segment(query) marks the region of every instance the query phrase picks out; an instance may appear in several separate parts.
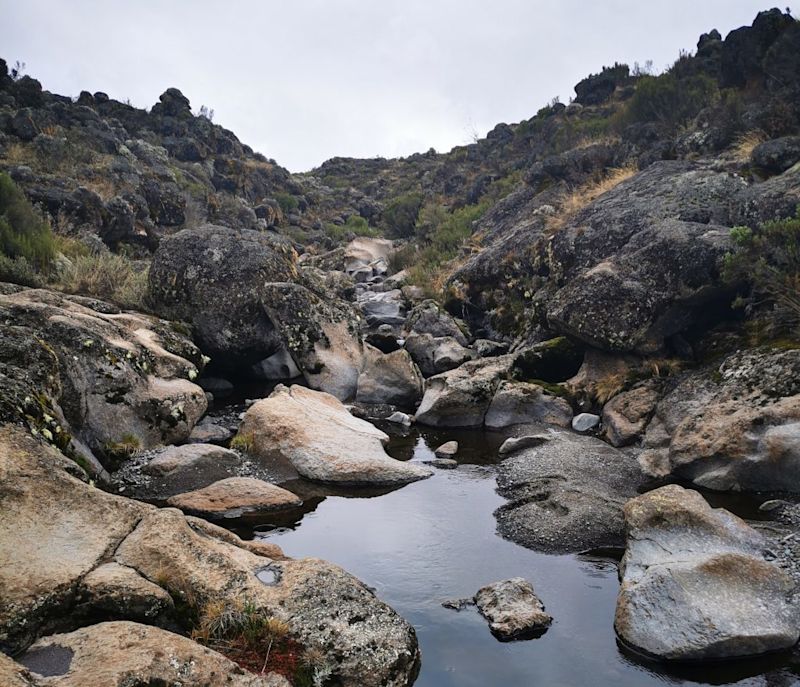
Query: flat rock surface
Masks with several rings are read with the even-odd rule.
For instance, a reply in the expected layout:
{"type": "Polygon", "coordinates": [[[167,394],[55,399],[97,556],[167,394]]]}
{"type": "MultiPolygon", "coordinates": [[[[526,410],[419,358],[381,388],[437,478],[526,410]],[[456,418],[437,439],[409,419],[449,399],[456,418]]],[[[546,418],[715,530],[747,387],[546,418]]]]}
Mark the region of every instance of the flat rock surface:
{"type": "Polygon", "coordinates": [[[532,584],[525,579],[517,577],[487,585],[479,590],[474,599],[480,613],[488,620],[492,633],[499,639],[506,641],[516,639],[529,638],[543,632],[552,623],[552,618],[545,610],[544,605],[535,593],[532,584]]]}
{"type": "Polygon", "coordinates": [[[289,491],[265,481],[246,477],[231,477],[213,483],[204,488],[176,495],[168,499],[168,504],[187,512],[219,517],[238,517],[248,513],[269,511],[298,506],[303,503],[298,497],[289,491]]]}

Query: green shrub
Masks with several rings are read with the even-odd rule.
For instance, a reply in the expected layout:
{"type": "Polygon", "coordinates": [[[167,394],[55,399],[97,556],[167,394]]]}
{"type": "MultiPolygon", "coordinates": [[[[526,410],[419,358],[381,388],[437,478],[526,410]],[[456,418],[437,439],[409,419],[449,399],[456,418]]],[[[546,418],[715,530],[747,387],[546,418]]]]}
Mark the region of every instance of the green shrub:
{"type": "Polygon", "coordinates": [[[326,226],[326,234],[335,240],[340,241],[344,241],[352,234],[357,236],[374,237],[378,235],[378,231],[368,225],[367,220],[358,215],[350,215],[344,225],[337,225],[329,222],[326,226]]]}
{"type": "Polygon", "coordinates": [[[681,125],[692,119],[703,109],[713,104],[720,96],[714,80],[703,74],[680,78],[674,73],[668,72],[658,76],[643,76],[638,80],[636,90],[629,102],[622,118],[625,124],[637,122],[656,122],[672,127],[681,125]]]}
{"type": "Polygon", "coordinates": [[[773,334],[786,333],[800,334],[800,206],[798,206],[795,217],[763,223],[755,231],[748,227],[736,227],[731,230],[731,236],[736,246],[734,251],[726,255],[722,274],[729,283],[744,284],[748,287],[748,293],[735,301],[734,306],[744,307],[749,315],[762,319],[773,334]]]}
{"type": "Polygon", "coordinates": [[[407,238],[413,236],[417,218],[423,202],[423,194],[416,192],[410,192],[397,197],[389,201],[383,212],[383,222],[389,235],[398,238],[407,238]]]}
{"type": "MultiPolygon", "coordinates": [[[[24,260],[30,269],[37,271],[46,270],[55,254],[54,239],[48,222],[31,204],[10,177],[4,173],[0,173],[0,253],[12,261],[24,260]]],[[[18,262],[18,268],[24,270],[24,263],[18,262]]],[[[5,269],[9,269],[7,261],[5,269]]]]}
{"type": "Polygon", "coordinates": [[[274,194],[275,198],[284,214],[289,214],[295,212],[299,206],[299,200],[291,194],[286,192],[278,192],[274,194]]]}
{"type": "Polygon", "coordinates": [[[36,287],[43,286],[44,280],[24,257],[10,258],[0,253],[0,282],[9,282],[25,286],[36,287]]]}

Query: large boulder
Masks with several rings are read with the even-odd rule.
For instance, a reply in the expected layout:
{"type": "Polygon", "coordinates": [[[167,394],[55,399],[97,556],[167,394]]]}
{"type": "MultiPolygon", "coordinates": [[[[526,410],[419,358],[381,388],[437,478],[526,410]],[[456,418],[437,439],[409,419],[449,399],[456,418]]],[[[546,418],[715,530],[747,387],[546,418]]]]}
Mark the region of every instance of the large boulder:
{"type": "Polygon", "coordinates": [[[356,400],[361,403],[372,404],[386,404],[409,408],[414,408],[422,397],[423,379],[419,370],[406,350],[401,349],[385,354],[371,346],[365,344],[365,363],[364,368],[359,376],[356,400]]]}
{"type": "Polygon", "coordinates": [[[752,164],[770,173],[779,174],[790,168],[800,160],[800,136],[788,136],[766,141],[756,146],[752,152],[751,158],[752,164]]]}
{"type": "Polygon", "coordinates": [[[487,428],[496,429],[522,424],[549,424],[565,427],[569,427],[573,414],[570,404],[562,398],[548,394],[541,386],[530,383],[507,380],[500,382],[486,413],[484,423],[487,428]]]}
{"type": "Polygon", "coordinates": [[[288,684],[279,676],[272,674],[262,677],[245,671],[230,659],[187,638],[158,628],[131,622],[119,621],[96,624],[67,634],[53,635],[40,640],[18,659],[35,675],[42,677],[42,683],[56,687],[90,687],[169,684],[191,687],[281,687],[288,684]]]}
{"type": "Polygon", "coordinates": [[[421,424],[443,427],[479,427],[483,425],[486,414],[501,380],[509,374],[516,356],[506,355],[493,358],[483,359],[467,362],[455,369],[429,378],[426,382],[424,395],[416,414],[416,420],[421,424]]]}
{"type": "Polygon", "coordinates": [[[246,515],[262,513],[299,506],[303,502],[296,496],[287,490],[262,480],[244,477],[230,477],[211,484],[203,488],[175,495],[168,499],[167,503],[186,512],[209,518],[237,518],[246,515]]]}
{"type": "Polygon", "coordinates": [[[393,459],[385,453],[383,446],[388,440],[388,436],[366,421],[353,417],[340,401],[331,395],[295,385],[289,388],[279,385],[269,397],[256,403],[247,410],[238,433],[251,444],[251,452],[264,462],[290,463],[301,476],[314,481],[352,485],[400,485],[428,477],[432,472],[419,465],[393,459]]]}
{"type": "Polygon", "coordinates": [[[650,655],[669,660],[704,660],[756,655],[793,646],[800,636],[800,614],[789,598],[794,586],[790,577],[763,558],[766,541],[742,520],[723,509],[712,509],[699,493],[670,485],[631,500],[625,506],[627,546],[621,569],[622,582],[617,603],[615,627],[623,641],[650,655]]]}
{"type": "Polygon", "coordinates": [[[153,452],[152,456],[144,466],[124,465],[122,470],[114,474],[114,480],[123,483],[131,482],[137,496],[145,495],[149,497],[164,498],[178,493],[202,488],[214,482],[238,474],[243,465],[243,458],[233,451],[217,445],[201,443],[192,443],[183,445],[166,447],[153,452]]]}
{"type": "Polygon", "coordinates": [[[429,377],[456,368],[463,363],[476,357],[474,352],[463,345],[453,336],[439,336],[435,337],[428,333],[410,333],[405,340],[404,346],[425,377],[429,377]]]}
{"type": "Polygon", "coordinates": [[[645,382],[629,390],[617,394],[602,407],[602,423],[605,436],[613,446],[618,447],[631,444],[640,439],[655,409],[659,394],[657,384],[650,382],[645,382]]]}
{"type": "Polygon", "coordinates": [[[203,390],[193,382],[204,364],[200,352],[187,338],[176,332],[165,322],[141,315],[121,312],[114,306],[97,300],[66,296],[46,290],[24,290],[0,296],[0,314],[5,324],[0,335],[0,420],[22,421],[57,446],[80,456],[84,464],[95,472],[94,452],[112,460],[129,451],[185,440],[208,406],[203,390]]]}
{"type": "Polygon", "coordinates": [[[462,346],[467,345],[467,338],[456,320],[450,315],[438,304],[432,300],[426,300],[416,306],[409,314],[406,324],[406,333],[428,334],[434,337],[452,337],[462,346]]]}
{"type": "Polygon", "coordinates": [[[622,508],[627,499],[634,496],[646,480],[635,459],[595,438],[577,435],[563,430],[550,429],[547,434],[537,437],[534,444],[519,449],[499,465],[497,479],[499,493],[510,501],[495,512],[500,535],[529,548],[554,553],[578,552],[597,547],[618,546],[623,543],[623,519],[622,508]]]}
{"type": "Polygon", "coordinates": [[[230,360],[256,362],[280,349],[280,337],[263,306],[265,283],[293,281],[297,276],[297,257],[291,246],[262,233],[248,230],[236,231],[223,226],[206,225],[195,229],[185,229],[161,241],[153,259],[148,278],[149,299],[156,312],[168,318],[190,322],[202,350],[223,364],[230,360]]]}
{"type": "Polygon", "coordinates": [[[659,477],[672,474],[691,480],[697,485],[718,490],[800,490],[800,350],[772,350],[767,348],[738,352],[730,355],[720,364],[687,373],[678,378],[659,402],[645,434],[640,462],[649,473],[659,477]]]}

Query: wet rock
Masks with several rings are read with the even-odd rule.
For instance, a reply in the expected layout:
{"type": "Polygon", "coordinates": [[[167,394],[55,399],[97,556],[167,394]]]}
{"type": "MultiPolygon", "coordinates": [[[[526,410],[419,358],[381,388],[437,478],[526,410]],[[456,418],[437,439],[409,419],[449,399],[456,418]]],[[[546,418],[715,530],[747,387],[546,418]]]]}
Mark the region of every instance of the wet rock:
{"type": "Polygon", "coordinates": [[[600,418],[598,415],[590,413],[581,413],[572,418],[571,422],[572,430],[580,434],[587,434],[592,432],[600,423],[600,418]]]}
{"type": "Polygon", "coordinates": [[[474,352],[459,343],[455,338],[450,336],[440,337],[435,337],[427,333],[418,334],[412,333],[405,339],[404,346],[420,369],[423,375],[427,377],[450,370],[475,357],[474,352]]]}
{"type": "Polygon", "coordinates": [[[602,421],[606,438],[613,446],[620,447],[636,442],[642,435],[655,409],[658,398],[658,391],[654,384],[645,384],[617,395],[605,404],[602,411],[602,421]]]}
{"type": "Polygon", "coordinates": [[[424,461],[426,465],[429,465],[441,469],[456,469],[459,464],[455,459],[447,458],[437,458],[432,460],[424,461]]]}
{"type": "Polygon", "coordinates": [[[365,345],[364,368],[359,376],[356,401],[360,403],[393,405],[408,408],[414,408],[422,397],[423,377],[406,350],[399,350],[386,354],[371,346],[365,345]]]}
{"type": "Polygon", "coordinates": [[[366,320],[367,326],[376,328],[382,325],[398,326],[403,324],[406,319],[404,301],[400,289],[382,292],[365,292],[362,298],[359,298],[358,305],[366,320]]]}
{"type": "Polygon", "coordinates": [[[800,371],[800,350],[755,349],[731,354],[721,364],[682,374],[658,403],[645,435],[640,462],[652,476],[677,475],[691,480],[697,485],[719,490],[800,490],[800,371]]]}
{"type": "Polygon", "coordinates": [[[353,417],[341,403],[331,395],[297,386],[287,387],[279,385],[269,397],[254,404],[246,413],[239,431],[240,436],[247,437],[252,441],[252,453],[267,462],[288,462],[305,478],[316,481],[355,485],[400,485],[430,476],[431,472],[420,466],[396,460],[388,456],[382,447],[389,437],[366,421],[353,417]]]}
{"type": "Polygon", "coordinates": [[[669,660],[702,660],[750,656],[793,646],[800,635],[800,615],[788,598],[793,586],[789,576],[763,559],[764,538],[743,521],[723,509],[712,509],[699,493],[670,485],[631,500],[624,508],[628,543],[622,563],[622,582],[617,603],[615,628],[625,642],[648,654],[669,660]]]}
{"type": "Polygon", "coordinates": [[[161,509],[144,518],[115,554],[116,561],[133,568],[152,580],[168,569],[170,573],[167,586],[174,585],[177,593],[184,584],[191,589],[196,603],[202,605],[209,601],[233,603],[244,598],[256,608],[289,624],[289,636],[305,647],[317,649],[333,669],[333,678],[346,687],[387,685],[393,687],[403,687],[412,681],[418,667],[419,654],[414,629],[374,596],[370,589],[338,567],[316,559],[278,561],[256,555],[244,549],[193,530],[178,510],[161,509]],[[259,578],[259,573],[269,573],[269,585],[259,578]]]}
{"type": "Polygon", "coordinates": [[[536,595],[530,582],[522,578],[512,578],[507,580],[493,583],[480,589],[475,596],[475,602],[480,612],[489,622],[492,633],[499,639],[505,641],[528,638],[543,633],[552,622],[552,617],[545,612],[544,605],[536,595]]]}
{"type": "Polygon", "coordinates": [[[213,418],[206,417],[197,424],[192,430],[188,438],[188,443],[215,444],[224,444],[230,440],[234,434],[231,429],[215,422],[213,418]]]}
{"type": "Polygon", "coordinates": [[[435,449],[434,454],[439,458],[450,458],[455,455],[458,451],[459,445],[457,441],[448,441],[435,449]]]}
{"type": "Polygon", "coordinates": [[[475,606],[475,602],[473,598],[462,598],[458,599],[450,599],[446,600],[441,603],[442,607],[459,612],[471,606],[475,606]]]}
{"type": "Polygon", "coordinates": [[[443,427],[479,427],[483,425],[484,419],[502,377],[508,374],[513,364],[514,356],[510,355],[467,362],[455,369],[432,377],[427,380],[424,395],[416,414],[416,421],[421,424],[443,427]]]}
{"type": "Polygon", "coordinates": [[[287,381],[301,376],[301,372],[287,350],[283,349],[253,365],[253,374],[259,379],[270,381],[287,381]]]}
{"type": "Polygon", "coordinates": [[[38,675],[47,676],[47,684],[56,687],[99,687],[103,685],[135,684],[130,680],[135,678],[137,684],[159,684],[204,685],[212,687],[280,687],[286,683],[279,677],[260,677],[247,672],[225,657],[185,637],[157,628],[125,621],[96,624],[70,633],[51,636],[39,640],[19,659],[38,675]]]}
{"type": "Polygon", "coordinates": [[[499,493],[510,501],[495,512],[499,534],[531,549],[554,553],[571,553],[603,546],[620,546],[623,542],[623,520],[622,507],[628,498],[634,497],[645,479],[635,459],[597,439],[554,428],[549,430],[549,440],[537,446],[520,450],[499,464],[497,477],[499,493]]]}
{"type": "Polygon", "coordinates": [[[231,477],[213,483],[201,489],[179,494],[168,499],[168,505],[179,508],[185,512],[212,518],[234,518],[255,513],[260,513],[299,506],[303,503],[297,496],[286,490],[262,480],[244,477],[231,477]]]}
{"type": "Polygon", "coordinates": [[[559,397],[547,394],[543,388],[535,384],[515,381],[501,381],[485,415],[485,425],[489,428],[501,428],[521,424],[551,424],[563,427],[568,427],[572,418],[572,409],[567,401],[559,397]]]}
{"type": "Polygon", "coordinates": [[[25,647],[40,633],[69,615],[69,610],[75,602],[78,582],[108,557],[152,507],[120,497],[109,495],[78,480],[67,473],[75,467],[56,450],[41,443],[17,426],[0,425],[0,500],[3,505],[3,516],[0,520],[0,645],[7,651],[17,651],[25,647]]]}
{"type": "Polygon", "coordinates": [[[538,446],[549,440],[549,435],[537,434],[509,438],[505,440],[498,450],[499,456],[505,456],[521,450],[538,446]]]}
{"type": "Polygon", "coordinates": [[[407,334],[428,334],[434,337],[453,337],[459,345],[466,346],[467,338],[455,319],[444,310],[435,301],[426,300],[413,308],[408,317],[406,324],[407,334]]]}
{"type": "Polygon", "coordinates": [[[151,478],[142,493],[163,498],[182,492],[201,488],[219,480],[235,475],[241,467],[243,460],[239,454],[226,448],[210,444],[195,443],[179,446],[168,447],[157,452],[140,470],[151,478]]]}
{"type": "Polygon", "coordinates": [[[402,425],[406,427],[410,426],[412,421],[412,417],[408,414],[399,411],[395,411],[385,419],[389,422],[402,425]]]}

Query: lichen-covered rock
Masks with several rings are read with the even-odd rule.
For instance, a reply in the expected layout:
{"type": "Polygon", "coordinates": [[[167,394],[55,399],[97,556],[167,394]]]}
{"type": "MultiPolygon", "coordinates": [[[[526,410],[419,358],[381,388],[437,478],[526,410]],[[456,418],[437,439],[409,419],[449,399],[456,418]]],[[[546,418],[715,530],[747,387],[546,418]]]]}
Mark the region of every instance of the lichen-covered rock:
{"type": "Polygon", "coordinates": [[[51,291],[30,289],[0,296],[0,316],[6,324],[0,338],[0,420],[22,421],[56,445],[80,455],[84,461],[94,459],[92,451],[109,458],[126,451],[185,440],[208,404],[201,388],[193,383],[203,365],[200,352],[187,338],[174,331],[167,323],[150,317],[124,312],[102,301],[66,296],[51,291]],[[81,446],[71,443],[72,438],[80,440],[81,446]]]}
{"type": "Polygon", "coordinates": [[[751,155],[751,160],[754,165],[766,171],[779,174],[790,168],[800,160],[800,136],[788,136],[767,141],[755,147],[751,155]]]}
{"type": "Polygon", "coordinates": [[[627,546],[621,569],[622,582],[617,603],[615,627],[623,641],[648,654],[670,660],[716,659],[755,655],[793,646],[800,636],[800,615],[789,599],[793,586],[791,579],[776,566],[765,561],[762,554],[766,544],[762,536],[737,517],[722,509],[712,509],[699,493],[670,485],[631,500],[625,506],[627,546]]]}
{"type": "Polygon", "coordinates": [[[422,397],[423,383],[422,375],[407,351],[402,349],[385,354],[371,346],[365,345],[364,368],[359,376],[356,401],[360,403],[375,404],[386,404],[409,408],[414,408],[422,397]]]}
{"type": "Polygon", "coordinates": [[[525,579],[517,577],[493,583],[483,587],[476,593],[474,600],[479,611],[489,622],[492,633],[499,639],[505,641],[528,638],[544,633],[552,621],[552,616],[545,612],[544,604],[535,593],[532,584],[525,579]]]}
{"type": "Polygon", "coordinates": [[[105,687],[127,685],[178,684],[190,687],[281,687],[287,683],[279,676],[258,676],[247,672],[222,655],[187,638],[162,629],[125,621],[99,623],[67,634],[52,635],[39,640],[19,659],[32,673],[43,676],[42,683],[56,687],[105,687]]]}
{"type": "Polygon", "coordinates": [[[616,395],[603,406],[602,415],[602,423],[605,436],[612,445],[618,447],[633,443],[641,437],[654,411],[658,398],[658,390],[653,383],[644,383],[632,389],[616,395]]]}
{"type": "Polygon", "coordinates": [[[456,368],[463,363],[476,357],[475,353],[458,342],[456,338],[452,336],[435,337],[428,333],[412,333],[405,339],[404,346],[425,377],[429,377],[456,368]]]}
{"type": "Polygon", "coordinates": [[[595,438],[582,436],[560,429],[550,428],[535,445],[517,450],[499,465],[497,479],[499,493],[510,501],[495,511],[499,533],[512,541],[535,550],[556,553],[578,552],[601,546],[617,546],[623,543],[623,519],[622,508],[627,499],[634,496],[646,480],[635,459],[595,438]]]}
{"type": "Polygon", "coordinates": [[[800,350],[772,350],[764,348],[733,353],[720,364],[681,375],[659,402],[644,438],[644,452],[640,458],[642,465],[654,476],[674,474],[693,481],[697,485],[719,490],[800,490],[800,350]]]}
{"type": "Polygon", "coordinates": [[[78,591],[76,613],[94,619],[125,619],[153,623],[161,616],[173,611],[173,601],[167,591],[143,577],[133,569],[118,564],[113,561],[97,567],[82,579],[78,591]]]}
{"type": "Polygon", "coordinates": [[[251,452],[261,460],[267,462],[288,462],[305,478],[316,481],[352,485],[400,485],[428,477],[432,473],[420,465],[397,460],[387,455],[382,447],[389,437],[366,421],[353,417],[339,400],[330,395],[298,386],[286,387],[280,384],[269,397],[257,402],[247,410],[239,430],[240,435],[252,442],[251,452]]]}
{"type": "Polygon", "coordinates": [[[290,245],[255,231],[236,231],[223,226],[206,225],[193,229],[186,229],[162,240],[154,256],[148,278],[149,298],[157,313],[173,319],[190,322],[201,347],[207,354],[225,364],[231,360],[255,362],[268,356],[280,349],[280,338],[273,323],[263,307],[265,283],[292,281],[298,277],[297,257],[290,245]]]}
{"type": "Polygon", "coordinates": [[[467,338],[455,319],[444,310],[435,301],[427,300],[414,307],[408,316],[406,323],[406,330],[408,334],[428,334],[434,337],[452,337],[462,346],[467,345],[467,338]]]}
{"type": "Polygon", "coordinates": [[[486,427],[496,429],[521,424],[549,424],[565,427],[569,427],[573,414],[570,404],[562,398],[548,394],[541,386],[530,383],[514,381],[501,381],[486,412],[484,423],[486,427]]]}

